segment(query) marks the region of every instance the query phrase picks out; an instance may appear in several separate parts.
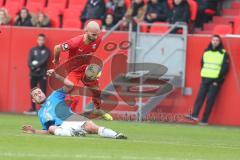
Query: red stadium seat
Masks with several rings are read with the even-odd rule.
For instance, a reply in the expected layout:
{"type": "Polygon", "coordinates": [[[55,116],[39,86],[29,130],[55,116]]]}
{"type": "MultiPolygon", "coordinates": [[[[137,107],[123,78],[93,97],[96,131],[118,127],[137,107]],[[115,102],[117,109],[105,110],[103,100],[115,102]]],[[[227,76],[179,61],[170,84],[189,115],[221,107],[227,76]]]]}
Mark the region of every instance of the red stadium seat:
{"type": "Polygon", "coordinates": [[[234,20],[234,34],[240,34],[240,17],[235,17],[234,20]]]}
{"type": "Polygon", "coordinates": [[[145,33],[149,32],[149,30],[150,26],[146,24],[142,24],[140,27],[140,31],[142,32],[146,32],[145,33]]]}
{"type": "Polygon", "coordinates": [[[240,2],[236,1],[233,1],[231,4],[231,8],[234,9],[240,9],[240,2]]]}
{"type": "Polygon", "coordinates": [[[126,3],[127,8],[131,7],[131,2],[132,4],[131,0],[125,0],[125,5],[126,3]]]}
{"type": "Polygon", "coordinates": [[[72,9],[68,8],[64,10],[63,15],[64,18],[68,17],[69,18],[76,18],[80,19],[80,17],[81,13],[83,12],[77,9],[72,9]]]}
{"type": "Polygon", "coordinates": [[[84,9],[85,6],[87,2],[87,0],[69,0],[69,3],[68,8],[75,8],[80,9],[84,9]]]}
{"type": "Polygon", "coordinates": [[[25,2],[25,0],[7,0],[5,4],[5,8],[8,9],[9,13],[14,16],[15,15],[16,15],[19,10],[24,6],[25,2]]]}
{"type": "Polygon", "coordinates": [[[196,1],[194,0],[188,0],[188,3],[190,7],[191,17],[189,18],[193,21],[195,21],[197,17],[198,5],[196,1]]]}
{"type": "Polygon", "coordinates": [[[170,9],[173,8],[173,0],[167,0],[168,5],[170,9]]]}
{"type": "Polygon", "coordinates": [[[48,0],[47,8],[53,10],[55,10],[59,12],[60,15],[66,7],[67,5],[67,0],[48,0]]]}
{"type": "Polygon", "coordinates": [[[51,17],[59,16],[59,14],[60,14],[58,10],[48,9],[50,8],[44,8],[43,11],[44,13],[51,17]]]}
{"type": "Polygon", "coordinates": [[[17,5],[12,5],[14,6],[9,6],[8,8],[4,7],[5,8],[9,11],[8,12],[13,19],[15,16],[16,16],[20,9],[17,5]]]}
{"type": "Polygon", "coordinates": [[[169,23],[156,22],[154,23],[152,24],[154,24],[150,29],[150,33],[164,33],[168,31],[169,29],[170,28],[166,25],[163,24],[167,24],[169,23]]]}
{"type": "Polygon", "coordinates": [[[4,0],[0,0],[0,6],[3,6],[4,4],[4,0]]]}
{"type": "Polygon", "coordinates": [[[232,26],[228,25],[216,25],[214,29],[213,30],[213,34],[225,35],[226,34],[232,34],[232,26]]]}
{"type": "Polygon", "coordinates": [[[44,9],[43,12],[48,16],[49,16],[51,22],[51,26],[54,27],[60,27],[60,22],[59,11],[57,10],[48,9],[44,9]]]}
{"type": "Polygon", "coordinates": [[[58,27],[56,28],[60,27],[60,21],[59,16],[53,17],[55,16],[52,16],[50,17],[51,27],[58,27]]]}
{"type": "Polygon", "coordinates": [[[28,0],[26,6],[26,8],[28,8],[30,12],[36,12],[41,10],[45,7],[46,1],[47,0],[28,0]]]}
{"type": "Polygon", "coordinates": [[[81,29],[82,24],[80,20],[78,19],[72,19],[66,18],[68,19],[64,19],[63,22],[63,28],[70,28],[81,29]]]}
{"type": "Polygon", "coordinates": [[[25,0],[7,0],[5,4],[6,9],[7,8],[12,5],[18,5],[19,8],[23,7],[25,4],[25,0]]]}
{"type": "Polygon", "coordinates": [[[85,25],[89,23],[90,21],[94,21],[98,23],[101,28],[102,26],[102,21],[98,19],[89,19],[91,20],[87,20],[85,23],[85,25]]]}
{"type": "Polygon", "coordinates": [[[212,16],[216,14],[216,11],[211,9],[205,9],[204,12],[206,15],[212,16]]]}

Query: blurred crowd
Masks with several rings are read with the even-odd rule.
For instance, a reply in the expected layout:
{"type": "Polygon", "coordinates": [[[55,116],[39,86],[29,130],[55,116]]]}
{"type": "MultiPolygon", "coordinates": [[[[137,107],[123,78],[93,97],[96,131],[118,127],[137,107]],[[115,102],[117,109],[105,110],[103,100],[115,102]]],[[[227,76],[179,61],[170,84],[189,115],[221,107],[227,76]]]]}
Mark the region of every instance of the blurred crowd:
{"type": "MultiPolygon", "coordinates": [[[[194,27],[202,27],[204,23],[208,22],[212,17],[218,13],[218,0],[154,0],[132,0],[129,5],[125,0],[87,0],[86,4],[84,9],[80,15],[79,20],[84,27],[84,23],[91,19],[96,19],[100,21],[102,25],[102,30],[107,30],[111,29],[114,25],[120,21],[124,23],[119,24],[118,30],[128,30],[128,25],[129,21],[121,21],[124,20],[131,20],[134,26],[141,22],[153,23],[158,22],[168,23],[173,24],[176,22],[184,22],[189,25],[194,24],[194,27]],[[192,1],[196,4],[194,9],[192,5],[192,1]]],[[[0,8],[0,25],[28,26],[39,27],[50,27],[52,26],[50,18],[47,14],[42,11],[35,13],[30,13],[27,8],[23,8],[15,15],[9,15],[7,8],[0,8]]]]}

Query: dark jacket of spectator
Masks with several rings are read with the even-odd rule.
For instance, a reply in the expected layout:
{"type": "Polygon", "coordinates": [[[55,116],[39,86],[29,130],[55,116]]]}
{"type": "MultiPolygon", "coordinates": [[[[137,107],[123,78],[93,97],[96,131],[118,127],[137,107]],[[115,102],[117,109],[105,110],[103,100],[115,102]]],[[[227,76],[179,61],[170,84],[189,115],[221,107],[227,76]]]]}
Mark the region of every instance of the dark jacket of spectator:
{"type": "Polygon", "coordinates": [[[132,6],[132,12],[131,16],[134,17],[139,16],[139,14],[143,15],[140,13],[138,13],[142,11],[140,10],[144,10],[144,14],[146,10],[146,7],[144,1],[140,2],[142,3],[138,3],[134,2],[132,6]]]}
{"type": "Polygon", "coordinates": [[[30,75],[33,76],[44,76],[46,74],[47,66],[48,59],[50,55],[50,52],[48,48],[44,46],[36,46],[30,50],[29,56],[28,65],[30,69],[30,75]],[[38,62],[35,66],[33,62],[33,61],[37,61],[38,62]]]}
{"type": "Polygon", "coordinates": [[[104,0],[88,0],[87,2],[84,10],[81,17],[81,19],[84,23],[86,20],[93,19],[99,19],[104,20],[106,10],[105,5],[105,4],[104,0]]]}
{"type": "Polygon", "coordinates": [[[17,17],[16,16],[16,20],[14,24],[16,26],[33,26],[32,23],[31,18],[32,18],[29,12],[26,8],[22,8],[19,13],[17,17]]]}
{"type": "Polygon", "coordinates": [[[197,1],[199,8],[210,9],[217,11],[215,10],[217,10],[218,2],[220,0],[197,0],[197,1]]]}
{"type": "Polygon", "coordinates": [[[182,3],[181,1],[179,5],[178,3],[178,5],[174,3],[173,7],[169,12],[168,16],[168,20],[167,21],[172,24],[176,23],[177,22],[184,22],[188,23],[190,20],[190,11],[189,6],[187,2],[188,1],[182,0],[182,3]]]}
{"type": "Polygon", "coordinates": [[[125,2],[123,1],[122,3],[118,2],[114,9],[114,19],[115,23],[116,23],[123,18],[127,10],[127,8],[125,2]]]}
{"type": "Polygon", "coordinates": [[[51,25],[50,24],[50,20],[48,16],[41,12],[36,15],[32,17],[32,22],[33,26],[38,27],[50,27],[51,25]]]}
{"type": "Polygon", "coordinates": [[[154,3],[150,0],[148,3],[147,8],[145,15],[145,21],[150,23],[158,21],[166,21],[167,17],[168,8],[167,1],[163,0],[156,0],[157,2],[156,4],[154,3]]]}

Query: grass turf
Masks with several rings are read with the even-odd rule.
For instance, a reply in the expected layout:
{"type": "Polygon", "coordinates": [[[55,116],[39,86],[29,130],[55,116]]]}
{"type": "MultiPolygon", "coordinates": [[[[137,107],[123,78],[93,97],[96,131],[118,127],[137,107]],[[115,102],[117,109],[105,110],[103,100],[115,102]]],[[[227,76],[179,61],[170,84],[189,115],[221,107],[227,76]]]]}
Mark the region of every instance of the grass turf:
{"type": "Polygon", "coordinates": [[[105,126],[124,133],[130,138],[127,140],[119,140],[102,138],[95,135],[84,137],[61,137],[46,135],[33,135],[21,133],[20,127],[25,124],[30,124],[37,128],[41,128],[39,123],[37,117],[18,115],[0,114],[0,160],[35,160],[39,159],[44,160],[65,160],[86,159],[93,160],[97,159],[106,160],[168,160],[240,160],[240,129],[231,127],[205,127],[188,125],[176,124],[148,123],[125,122],[119,121],[108,122],[104,121],[95,121],[97,124],[105,126]]]}

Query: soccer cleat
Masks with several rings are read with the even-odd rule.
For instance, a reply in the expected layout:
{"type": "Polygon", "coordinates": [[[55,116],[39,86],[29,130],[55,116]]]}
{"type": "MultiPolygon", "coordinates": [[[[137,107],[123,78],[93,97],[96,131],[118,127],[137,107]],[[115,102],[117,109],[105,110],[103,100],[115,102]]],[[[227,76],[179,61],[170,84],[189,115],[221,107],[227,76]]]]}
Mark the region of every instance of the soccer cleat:
{"type": "Polygon", "coordinates": [[[86,136],[86,131],[82,130],[84,129],[78,130],[76,130],[72,128],[72,132],[71,130],[72,136],[81,137],[79,136],[84,137],[86,136]]]}
{"type": "Polygon", "coordinates": [[[112,121],[113,119],[113,118],[110,114],[106,113],[105,112],[102,116],[102,118],[108,121],[112,121]]]}
{"type": "Polygon", "coordinates": [[[190,120],[197,121],[198,121],[198,118],[196,117],[191,116],[193,115],[187,114],[189,115],[185,115],[184,117],[190,120]]]}
{"type": "Polygon", "coordinates": [[[118,133],[116,136],[116,139],[127,139],[127,136],[123,135],[122,133],[118,133]]]}

